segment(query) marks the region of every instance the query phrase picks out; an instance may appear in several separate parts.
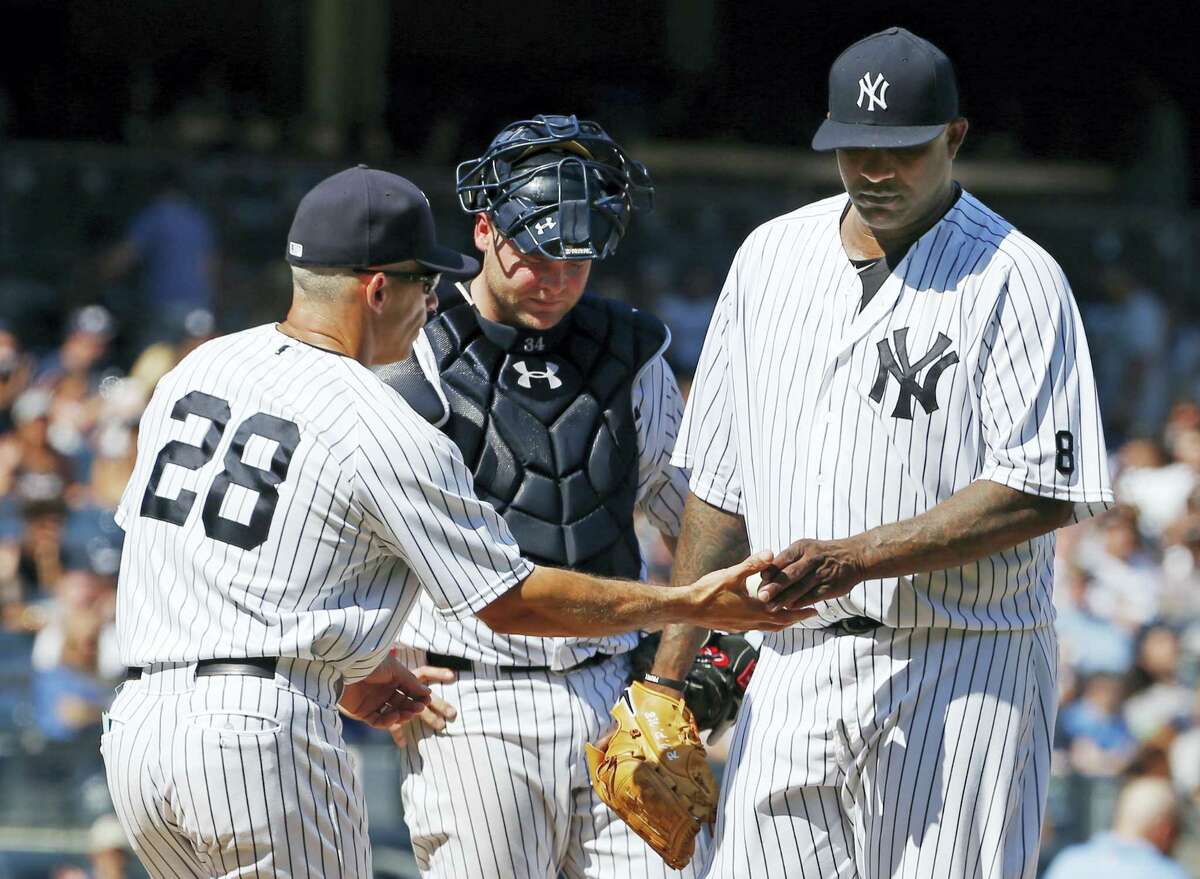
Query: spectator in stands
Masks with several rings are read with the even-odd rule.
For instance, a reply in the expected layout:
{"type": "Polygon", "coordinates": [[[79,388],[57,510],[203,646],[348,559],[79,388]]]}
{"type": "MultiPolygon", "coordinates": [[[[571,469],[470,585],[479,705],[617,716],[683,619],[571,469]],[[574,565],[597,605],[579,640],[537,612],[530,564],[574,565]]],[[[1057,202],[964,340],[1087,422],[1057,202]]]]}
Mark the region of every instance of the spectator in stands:
{"type": "Polygon", "coordinates": [[[187,193],[181,177],[175,172],[167,171],[161,177],[156,194],[148,206],[134,217],[124,239],[100,258],[99,279],[103,282],[114,282],[126,276],[138,265],[142,270],[142,304],[147,320],[141,328],[139,349],[168,336],[172,327],[178,326],[189,312],[198,309],[214,310],[214,279],[217,257],[216,235],[209,216],[187,193]]]}
{"type": "Polygon", "coordinates": [[[3,603],[3,620],[6,627],[18,629],[37,628],[36,602],[44,596],[42,588],[57,581],[61,571],[61,533],[66,510],[64,500],[72,477],[70,463],[49,444],[49,408],[52,397],[45,389],[35,388],[23,393],[13,407],[15,430],[0,437],[0,593],[3,603]]]}
{"type": "Polygon", "coordinates": [[[155,342],[140,353],[130,370],[130,377],[138,382],[145,390],[147,400],[160,378],[176,365],[193,350],[204,342],[214,338],[216,329],[213,314],[206,309],[194,309],[186,314],[181,323],[169,336],[155,342]]]}
{"type": "Polygon", "coordinates": [[[1085,776],[1096,777],[1112,777],[1120,775],[1130,764],[1136,755],[1137,741],[1128,728],[1120,709],[1124,686],[1118,676],[1106,674],[1094,674],[1083,683],[1080,699],[1063,709],[1059,717],[1058,734],[1066,746],[1071,768],[1085,776]]]}
{"type": "Polygon", "coordinates": [[[1099,879],[1103,877],[1119,877],[1123,879],[1187,879],[1187,874],[1170,856],[1179,834],[1181,823],[1179,806],[1169,783],[1158,778],[1138,778],[1128,783],[1119,794],[1111,833],[1100,834],[1084,844],[1067,848],[1053,861],[1044,879],[1099,879]]]}
{"type": "Polygon", "coordinates": [[[32,374],[32,359],[23,351],[19,340],[4,321],[0,319],[0,434],[6,433],[13,428],[11,409],[16,400],[26,389],[32,374]]]}
{"type": "Polygon", "coordinates": [[[1164,620],[1179,625],[1200,623],[1200,514],[1189,513],[1173,524],[1169,534],[1164,535],[1163,576],[1163,592],[1160,611],[1164,620]]]}
{"type": "Polygon", "coordinates": [[[1160,295],[1149,287],[1125,264],[1113,262],[1101,268],[1100,284],[1105,300],[1087,309],[1086,324],[1091,348],[1096,357],[1094,362],[1106,425],[1120,437],[1147,437],[1156,435],[1161,428],[1171,402],[1171,383],[1167,368],[1171,338],[1167,312],[1160,295]]]}
{"type": "Polygon", "coordinates": [[[1138,512],[1138,527],[1144,537],[1157,541],[1171,524],[1186,512],[1188,498],[1195,487],[1200,472],[1194,465],[1196,451],[1200,449],[1200,431],[1189,429],[1174,434],[1173,441],[1174,460],[1168,460],[1161,445],[1155,439],[1145,438],[1129,440],[1118,451],[1118,474],[1114,482],[1116,494],[1122,502],[1134,506],[1138,512]]]}
{"type": "Polygon", "coordinates": [[[143,400],[140,389],[127,380],[115,380],[105,384],[102,394],[94,398],[96,425],[86,436],[86,467],[80,467],[81,480],[70,488],[70,509],[65,522],[62,540],[63,553],[86,557],[94,569],[107,575],[116,574],[124,534],[116,524],[113,515],[134,465],[136,429],[132,421],[135,412],[140,410],[143,400]]]}
{"type": "Polygon", "coordinates": [[[1155,557],[1139,532],[1137,509],[1127,504],[1119,504],[1099,518],[1099,540],[1080,547],[1080,562],[1093,577],[1095,584],[1088,597],[1094,611],[1132,631],[1156,618],[1161,594],[1161,572],[1155,557]]]}
{"type": "Polygon", "coordinates": [[[1154,625],[1148,627],[1140,634],[1136,648],[1137,656],[1128,684],[1124,715],[1131,732],[1140,740],[1145,741],[1157,736],[1166,729],[1182,728],[1190,719],[1194,698],[1193,691],[1180,682],[1180,645],[1177,633],[1167,625],[1154,625]]]}
{"type": "Polygon", "coordinates": [[[0,628],[13,631],[23,631],[27,629],[25,619],[26,604],[30,597],[19,574],[22,541],[24,536],[24,521],[13,503],[0,503],[0,628]]]}
{"type": "Polygon", "coordinates": [[[1194,808],[1200,810],[1200,689],[1197,689],[1190,728],[1174,739],[1169,748],[1169,766],[1172,780],[1177,790],[1191,802],[1194,808]]]}
{"type": "Polygon", "coordinates": [[[40,362],[35,382],[40,386],[52,388],[68,378],[83,386],[86,393],[94,392],[98,386],[110,354],[109,348],[116,328],[111,313],[101,305],[92,304],[79,309],[70,316],[65,337],[60,346],[40,362]]]}
{"type": "Polygon", "coordinates": [[[14,431],[0,437],[0,497],[12,493],[26,500],[46,500],[63,496],[71,477],[70,462],[51,445],[49,431],[52,394],[44,388],[33,388],[20,395],[13,407],[14,431]]]}
{"type": "Polygon", "coordinates": [[[101,633],[105,624],[104,615],[98,611],[62,615],[62,640],[57,663],[48,668],[35,670],[33,689],[35,721],[42,735],[57,746],[98,747],[101,713],[107,705],[111,694],[111,683],[102,679],[97,668],[101,633]]]}
{"type": "Polygon", "coordinates": [[[111,423],[100,428],[92,440],[93,456],[90,461],[89,482],[74,487],[71,507],[66,517],[62,539],[62,554],[86,558],[93,569],[106,575],[116,575],[124,534],[115,522],[114,513],[121,494],[132,471],[135,449],[134,431],[126,425],[111,423]]]}
{"type": "Polygon", "coordinates": [[[83,867],[77,864],[70,863],[57,865],[53,867],[49,875],[49,879],[90,879],[87,870],[83,867]]]}
{"type": "Polygon", "coordinates": [[[654,311],[668,326],[672,335],[671,345],[665,355],[676,373],[690,375],[694,373],[720,288],[720,283],[713,271],[699,262],[687,271],[680,286],[662,294],[654,306],[654,311]]]}
{"type": "Polygon", "coordinates": [[[68,558],[65,570],[44,613],[45,622],[35,638],[32,650],[32,666],[36,672],[52,672],[66,664],[64,658],[71,649],[70,639],[75,631],[74,627],[79,620],[87,620],[96,630],[95,662],[89,674],[100,682],[114,685],[124,674],[125,668],[120,659],[115,633],[116,571],[97,571],[88,557],[71,554],[68,558]]]}
{"type": "Polygon", "coordinates": [[[1085,676],[1101,673],[1112,675],[1123,675],[1131,668],[1134,656],[1133,640],[1125,630],[1094,611],[1088,602],[1092,578],[1084,569],[1068,565],[1064,576],[1057,577],[1054,590],[1057,608],[1056,626],[1063,661],[1078,674],[1085,676]]]}
{"type": "Polygon", "coordinates": [[[112,681],[103,679],[98,668],[98,657],[106,613],[92,610],[62,615],[62,642],[58,662],[50,669],[34,669],[31,690],[34,726],[43,743],[25,769],[29,782],[58,784],[77,794],[62,803],[65,820],[76,822],[89,819],[89,807],[81,792],[94,785],[104,772],[99,752],[102,713],[111,701],[112,681]]]}
{"type": "Polygon", "coordinates": [[[88,833],[89,853],[91,861],[91,879],[127,879],[130,851],[126,836],[116,816],[112,814],[105,814],[96,819],[90,828],[88,833]]]}
{"type": "Polygon", "coordinates": [[[20,631],[37,631],[44,623],[44,602],[62,575],[62,533],[66,510],[61,498],[53,496],[48,498],[27,500],[20,505],[20,514],[23,524],[17,551],[16,579],[18,591],[17,604],[9,609],[7,622],[10,628],[20,631]]]}
{"type": "Polygon", "coordinates": [[[1163,441],[1169,446],[1177,433],[1181,430],[1192,429],[1200,429],[1200,403],[1199,403],[1185,395],[1178,398],[1172,406],[1163,430],[1163,441]]]}

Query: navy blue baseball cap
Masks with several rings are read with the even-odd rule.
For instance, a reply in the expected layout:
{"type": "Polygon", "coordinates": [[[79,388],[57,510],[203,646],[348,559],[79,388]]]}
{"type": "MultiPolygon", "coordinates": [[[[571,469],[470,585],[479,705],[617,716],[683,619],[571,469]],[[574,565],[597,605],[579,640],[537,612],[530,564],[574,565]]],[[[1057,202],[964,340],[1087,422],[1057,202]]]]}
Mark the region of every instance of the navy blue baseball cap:
{"type": "Polygon", "coordinates": [[[375,267],[415,260],[424,268],[453,275],[472,276],[479,272],[479,261],[437,243],[434,220],[428,199],[416,185],[400,176],[360,164],[323,180],[305,195],[298,206],[288,237],[286,260],[293,265],[304,267],[375,267]]]}
{"type": "Polygon", "coordinates": [[[900,148],[922,145],[936,138],[959,113],[958,91],[953,67],[947,56],[930,42],[902,28],[893,27],[860,40],[841,53],[832,65],[829,77],[829,113],[812,140],[813,150],[900,148]]]}

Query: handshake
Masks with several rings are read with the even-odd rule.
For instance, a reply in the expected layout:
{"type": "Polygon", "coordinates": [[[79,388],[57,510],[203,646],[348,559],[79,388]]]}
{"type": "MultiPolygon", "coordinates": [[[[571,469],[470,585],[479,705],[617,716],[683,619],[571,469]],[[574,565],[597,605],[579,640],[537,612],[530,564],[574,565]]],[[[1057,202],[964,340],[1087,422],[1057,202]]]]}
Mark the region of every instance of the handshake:
{"type": "Polygon", "coordinates": [[[764,552],[752,556],[735,566],[710,573],[689,586],[672,590],[690,605],[666,622],[685,622],[723,631],[776,631],[815,616],[814,604],[842,597],[871,574],[868,562],[869,548],[864,542],[864,535],[836,540],[800,539],[777,553],[764,552]]]}

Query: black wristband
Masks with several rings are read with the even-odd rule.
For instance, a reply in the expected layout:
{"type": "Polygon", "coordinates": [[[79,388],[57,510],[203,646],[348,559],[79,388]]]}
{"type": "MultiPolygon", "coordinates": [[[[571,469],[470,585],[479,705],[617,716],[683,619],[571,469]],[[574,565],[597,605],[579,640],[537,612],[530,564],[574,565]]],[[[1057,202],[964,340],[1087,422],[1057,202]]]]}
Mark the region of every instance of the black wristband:
{"type": "Polygon", "coordinates": [[[686,686],[684,681],[664,677],[648,672],[642,676],[645,682],[674,689],[681,693],[684,692],[686,686]]]}

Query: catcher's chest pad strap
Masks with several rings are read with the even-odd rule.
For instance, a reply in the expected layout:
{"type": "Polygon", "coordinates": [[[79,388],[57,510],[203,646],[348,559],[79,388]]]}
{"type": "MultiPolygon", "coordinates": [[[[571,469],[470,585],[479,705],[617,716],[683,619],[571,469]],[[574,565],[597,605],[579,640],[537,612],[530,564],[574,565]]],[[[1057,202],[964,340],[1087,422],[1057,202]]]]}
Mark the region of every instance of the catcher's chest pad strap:
{"type": "Polygon", "coordinates": [[[432,379],[423,371],[415,353],[404,360],[378,367],[374,369],[377,376],[399,394],[420,415],[432,424],[438,426],[444,423],[449,413],[442,396],[432,382],[438,379],[435,375],[432,379]]]}
{"type": "Polygon", "coordinates": [[[449,309],[429,323],[427,332],[451,415],[441,428],[456,444],[473,475],[475,491],[504,517],[524,555],[537,563],[566,567],[603,576],[639,577],[642,562],[633,522],[638,476],[638,443],[631,394],[638,373],[665,345],[668,333],[659,320],[616,302],[585,296],[558,326],[544,333],[530,333],[488,322],[468,302],[449,309]]]}

